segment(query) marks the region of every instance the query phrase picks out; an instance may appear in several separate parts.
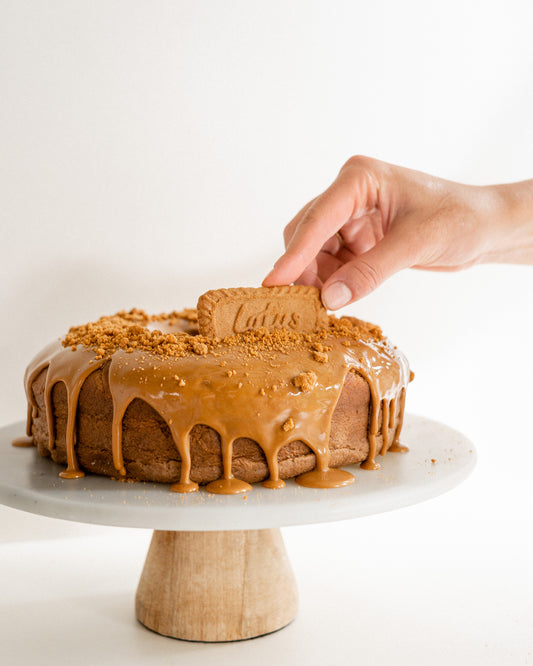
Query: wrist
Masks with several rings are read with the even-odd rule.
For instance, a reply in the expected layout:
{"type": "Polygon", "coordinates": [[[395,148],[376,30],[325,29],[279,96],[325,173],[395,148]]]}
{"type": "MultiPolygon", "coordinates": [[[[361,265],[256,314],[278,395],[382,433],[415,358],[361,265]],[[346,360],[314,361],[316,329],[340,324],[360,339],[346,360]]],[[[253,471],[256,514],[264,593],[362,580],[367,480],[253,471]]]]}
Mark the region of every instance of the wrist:
{"type": "Polygon", "coordinates": [[[490,225],[494,230],[491,248],[485,255],[483,259],[484,263],[516,263],[529,264],[533,263],[533,180],[515,183],[489,186],[483,188],[489,207],[491,221],[490,225]]]}

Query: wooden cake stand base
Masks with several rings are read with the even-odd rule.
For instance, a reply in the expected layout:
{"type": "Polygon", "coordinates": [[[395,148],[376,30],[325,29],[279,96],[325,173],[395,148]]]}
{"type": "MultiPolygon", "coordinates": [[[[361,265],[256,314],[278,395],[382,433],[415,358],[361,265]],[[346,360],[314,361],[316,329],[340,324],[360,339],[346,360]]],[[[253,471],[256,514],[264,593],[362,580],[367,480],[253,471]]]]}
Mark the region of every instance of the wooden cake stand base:
{"type": "Polygon", "coordinates": [[[154,531],[147,557],[137,590],[135,607],[138,620],[148,628],[158,633],[176,638],[205,642],[242,640],[273,632],[285,626],[293,620],[297,611],[298,601],[296,583],[279,529],[197,532],[154,531]]]}
{"type": "Polygon", "coordinates": [[[167,485],[150,483],[120,483],[105,477],[89,475],[77,480],[59,478],[60,466],[40,457],[34,449],[11,447],[11,441],[24,433],[24,423],[17,423],[0,429],[0,502],[12,507],[51,517],[97,524],[155,529],[137,591],[136,614],[141,623],[155,632],[180,639],[211,642],[247,639],[275,631],[291,622],[297,611],[297,590],[279,528],[283,526],[325,522],[365,516],[414,504],[446,492],[466,478],[476,464],[475,448],[465,436],[449,427],[419,416],[406,415],[401,441],[411,448],[408,454],[390,453],[379,459],[381,470],[365,471],[356,466],[348,466],[356,478],[352,485],[330,490],[319,490],[301,487],[290,479],[283,489],[271,490],[256,484],[248,494],[227,496],[209,494],[205,489],[186,495],[170,492],[167,485]]]}

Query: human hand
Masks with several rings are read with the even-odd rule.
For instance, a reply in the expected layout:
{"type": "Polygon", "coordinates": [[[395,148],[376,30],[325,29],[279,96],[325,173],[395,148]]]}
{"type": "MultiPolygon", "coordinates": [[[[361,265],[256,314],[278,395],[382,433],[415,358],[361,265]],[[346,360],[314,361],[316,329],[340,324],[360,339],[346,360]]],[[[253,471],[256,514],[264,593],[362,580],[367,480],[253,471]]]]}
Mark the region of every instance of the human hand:
{"type": "Polygon", "coordinates": [[[462,269],[481,262],[498,261],[533,263],[533,180],[511,185],[484,187],[463,185],[365,157],[353,157],[348,160],[331,186],[305,206],[286,227],[284,233],[286,250],[264,281],[264,287],[294,283],[316,286],[322,290],[322,298],[327,308],[335,310],[368,294],[394,273],[408,267],[430,270],[451,271],[462,269]]]}

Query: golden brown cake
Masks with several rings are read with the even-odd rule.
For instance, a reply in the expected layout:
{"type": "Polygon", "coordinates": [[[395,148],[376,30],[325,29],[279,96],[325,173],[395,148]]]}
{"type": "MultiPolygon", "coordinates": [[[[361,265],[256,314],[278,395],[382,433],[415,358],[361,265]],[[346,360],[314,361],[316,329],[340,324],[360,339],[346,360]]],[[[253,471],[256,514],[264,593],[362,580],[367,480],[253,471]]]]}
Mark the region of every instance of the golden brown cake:
{"type": "Polygon", "coordinates": [[[88,472],[123,479],[170,483],[176,492],[191,492],[206,483],[210,492],[227,493],[244,492],[258,480],[271,489],[284,486],[283,480],[294,476],[299,484],[315,487],[334,487],[352,482],[353,475],[337,467],[360,462],[365,469],[377,469],[376,455],[403,449],[399,443],[409,371],[405,357],[383,335],[378,327],[350,317],[328,317],[320,302],[317,290],[305,287],[246,290],[218,290],[201,296],[198,309],[153,316],[135,309],[72,328],[64,338],[46,347],[28,366],[25,381],[29,407],[27,432],[41,455],[67,466],[60,476],[74,479],[88,472]]]}

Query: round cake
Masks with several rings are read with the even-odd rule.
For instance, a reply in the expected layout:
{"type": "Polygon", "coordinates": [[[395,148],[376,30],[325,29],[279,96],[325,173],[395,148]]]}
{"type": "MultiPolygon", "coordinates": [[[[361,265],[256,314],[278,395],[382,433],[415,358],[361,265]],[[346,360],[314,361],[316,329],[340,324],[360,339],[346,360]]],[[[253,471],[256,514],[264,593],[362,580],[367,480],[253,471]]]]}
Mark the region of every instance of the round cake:
{"type": "Polygon", "coordinates": [[[284,479],[295,477],[298,484],[314,487],[334,487],[353,482],[353,476],[339,466],[361,462],[364,469],[377,469],[376,455],[405,449],[399,442],[410,372],[404,355],[385,338],[378,327],[354,318],[327,316],[314,288],[292,288],[219,290],[202,296],[197,309],[152,316],[137,308],[72,328],[64,338],[49,345],[30,363],[24,378],[29,407],[27,433],[41,454],[66,467],[59,476],[76,479],[88,472],[120,479],[169,483],[175,492],[190,492],[205,484],[211,493],[238,493],[252,489],[249,484],[262,481],[269,488],[283,487],[284,479]]]}

